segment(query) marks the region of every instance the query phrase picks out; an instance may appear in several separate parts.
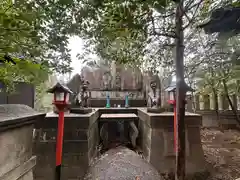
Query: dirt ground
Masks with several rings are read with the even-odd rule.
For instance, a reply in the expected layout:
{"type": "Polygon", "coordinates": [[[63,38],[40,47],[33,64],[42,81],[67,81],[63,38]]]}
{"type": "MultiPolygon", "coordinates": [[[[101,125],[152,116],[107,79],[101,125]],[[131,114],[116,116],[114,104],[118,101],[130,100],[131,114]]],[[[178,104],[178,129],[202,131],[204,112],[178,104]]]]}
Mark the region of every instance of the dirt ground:
{"type": "Polygon", "coordinates": [[[214,129],[202,129],[201,132],[201,136],[204,153],[206,160],[207,160],[211,176],[206,180],[236,180],[234,179],[240,178],[240,131],[234,130],[224,130],[224,132],[214,129]]]}

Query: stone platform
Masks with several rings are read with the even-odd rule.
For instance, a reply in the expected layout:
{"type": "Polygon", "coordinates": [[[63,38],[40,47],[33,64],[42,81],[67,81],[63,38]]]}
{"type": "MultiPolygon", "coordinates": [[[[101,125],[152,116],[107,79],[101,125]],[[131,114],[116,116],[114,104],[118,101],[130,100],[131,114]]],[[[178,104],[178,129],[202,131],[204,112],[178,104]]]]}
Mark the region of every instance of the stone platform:
{"type": "MultiPolygon", "coordinates": [[[[139,142],[141,148],[142,148],[144,156],[158,171],[164,174],[174,173],[175,169],[175,163],[174,140],[173,127],[174,116],[173,112],[166,112],[158,114],[151,113],[147,113],[146,108],[141,108],[143,109],[138,109],[139,123],[139,129],[140,133],[139,142]]],[[[202,123],[200,115],[186,112],[185,115],[186,139],[186,174],[191,176],[197,173],[202,173],[207,171],[202,147],[201,143],[200,132],[200,128],[202,123]]]]}
{"type": "MultiPolygon", "coordinates": [[[[146,161],[154,167],[159,173],[173,173],[175,169],[175,158],[173,138],[173,123],[174,115],[170,112],[165,112],[158,114],[148,113],[146,108],[137,108],[132,107],[128,108],[95,108],[90,114],[75,114],[71,113],[65,115],[65,125],[64,134],[62,174],[62,179],[82,179],[89,166],[90,166],[99,153],[98,149],[100,141],[100,136],[101,118],[108,117],[115,119],[120,119],[124,116],[126,118],[136,118],[134,121],[139,132],[136,142],[136,146],[140,148],[146,161]]],[[[36,134],[34,141],[34,153],[38,156],[37,161],[37,166],[34,172],[35,180],[52,180],[55,166],[55,146],[58,115],[53,113],[48,113],[46,118],[40,120],[35,124],[36,134]]],[[[185,119],[186,131],[186,165],[187,175],[193,175],[197,173],[201,173],[206,171],[205,162],[200,136],[201,116],[197,114],[186,113],[185,119]]],[[[139,168],[132,166],[133,170],[139,168]]],[[[103,164],[107,162],[107,160],[103,160],[103,164]]],[[[95,168],[94,173],[98,172],[95,168]]],[[[129,153],[124,150],[123,152],[129,153]]],[[[128,163],[126,166],[130,166],[128,163]]]]}
{"type": "Polygon", "coordinates": [[[1,151],[0,160],[0,180],[33,180],[33,170],[36,164],[36,157],[32,153],[33,123],[38,119],[43,119],[45,116],[45,114],[36,112],[31,108],[25,105],[15,104],[5,104],[0,106],[0,153],[1,151]]]}

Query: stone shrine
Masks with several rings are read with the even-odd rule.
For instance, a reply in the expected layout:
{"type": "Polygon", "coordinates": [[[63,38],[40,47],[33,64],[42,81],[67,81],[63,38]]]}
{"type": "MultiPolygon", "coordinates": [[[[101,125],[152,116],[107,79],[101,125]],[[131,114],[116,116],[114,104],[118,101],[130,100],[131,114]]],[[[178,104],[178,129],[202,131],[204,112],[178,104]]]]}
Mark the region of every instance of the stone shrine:
{"type": "MultiPolygon", "coordinates": [[[[96,68],[84,67],[82,70],[81,75],[74,76],[82,77],[86,80],[90,82],[88,89],[91,92],[90,103],[93,107],[104,107],[106,104],[106,98],[108,94],[110,98],[111,107],[118,106],[124,107],[125,96],[128,95],[129,97],[129,106],[135,107],[146,106],[146,96],[145,89],[146,85],[144,83],[143,79],[143,75],[139,68],[126,67],[126,66],[118,64],[114,61],[110,63],[109,67],[101,67],[96,68]]],[[[69,84],[74,84],[70,82],[69,84]]]]}

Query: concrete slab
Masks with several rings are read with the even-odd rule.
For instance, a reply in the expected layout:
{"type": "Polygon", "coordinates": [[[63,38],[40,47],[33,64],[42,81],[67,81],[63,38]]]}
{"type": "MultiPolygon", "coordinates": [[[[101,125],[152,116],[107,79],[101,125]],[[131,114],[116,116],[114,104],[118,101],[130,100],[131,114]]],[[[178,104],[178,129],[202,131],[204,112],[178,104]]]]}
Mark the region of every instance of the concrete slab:
{"type": "Polygon", "coordinates": [[[115,118],[122,118],[120,119],[125,118],[137,118],[137,115],[133,113],[118,113],[120,114],[117,113],[115,114],[102,114],[100,118],[112,118],[110,119],[115,118]]]}
{"type": "Polygon", "coordinates": [[[132,113],[117,113],[113,114],[102,114],[100,117],[100,121],[117,121],[121,120],[126,121],[133,121],[138,119],[138,116],[136,114],[132,113]]]}
{"type": "MultiPolygon", "coordinates": [[[[169,112],[155,113],[151,113],[147,112],[147,108],[139,108],[137,109],[146,113],[150,116],[160,116],[158,117],[167,116],[174,116],[174,113],[173,112],[169,112]]],[[[185,112],[185,116],[198,116],[198,117],[202,115],[194,113],[189,112],[185,112]]]]}

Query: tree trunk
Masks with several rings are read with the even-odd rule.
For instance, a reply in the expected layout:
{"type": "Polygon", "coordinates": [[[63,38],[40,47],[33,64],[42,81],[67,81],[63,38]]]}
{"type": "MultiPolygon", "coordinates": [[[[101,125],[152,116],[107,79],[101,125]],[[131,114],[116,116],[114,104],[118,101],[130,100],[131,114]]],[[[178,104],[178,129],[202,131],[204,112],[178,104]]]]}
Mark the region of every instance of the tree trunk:
{"type": "Polygon", "coordinates": [[[218,100],[218,96],[215,88],[212,88],[212,90],[214,98],[214,105],[215,107],[214,108],[216,115],[219,128],[222,128],[219,116],[219,109],[218,100]]]}
{"type": "Polygon", "coordinates": [[[194,113],[196,113],[196,97],[195,99],[194,94],[195,93],[191,92],[192,104],[192,108],[194,113]]]}
{"type": "Polygon", "coordinates": [[[183,0],[180,0],[177,6],[176,11],[176,19],[175,17],[176,25],[176,56],[175,60],[176,70],[176,77],[177,81],[176,86],[177,95],[176,99],[177,129],[177,146],[176,163],[176,167],[175,180],[184,180],[185,178],[185,124],[184,120],[185,114],[185,106],[186,88],[186,84],[184,80],[184,49],[183,42],[184,38],[183,29],[183,0]]]}
{"type": "Polygon", "coordinates": [[[236,118],[236,120],[238,124],[239,127],[240,125],[240,119],[238,115],[237,110],[234,106],[228,92],[228,88],[226,84],[226,80],[224,79],[221,81],[223,82],[224,90],[226,96],[228,100],[230,106],[236,118]]]}

